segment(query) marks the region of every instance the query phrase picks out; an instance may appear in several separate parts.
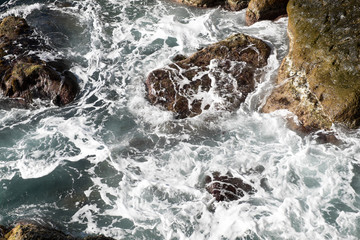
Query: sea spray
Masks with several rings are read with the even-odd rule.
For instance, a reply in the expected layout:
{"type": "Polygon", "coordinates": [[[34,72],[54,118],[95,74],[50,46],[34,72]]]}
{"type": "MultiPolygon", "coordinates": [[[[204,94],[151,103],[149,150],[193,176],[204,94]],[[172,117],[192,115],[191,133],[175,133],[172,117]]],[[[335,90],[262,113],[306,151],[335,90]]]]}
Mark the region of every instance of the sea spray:
{"type": "Polygon", "coordinates": [[[335,125],[332,131],[340,141],[339,145],[328,143],[318,144],[316,134],[303,136],[289,129],[283,116],[291,116],[286,110],[271,114],[260,114],[258,109],[273,87],[276,71],[287,51],[286,17],[276,22],[264,21],[245,27],[245,11],[228,12],[219,8],[209,9],[190,8],[166,1],[73,1],[70,7],[61,7],[53,1],[38,0],[28,1],[12,0],[1,4],[1,17],[14,14],[24,17],[50,43],[57,49],[52,55],[60,54],[71,61],[71,69],[78,77],[81,91],[75,102],[63,108],[45,105],[34,109],[22,109],[0,110],[0,224],[9,224],[22,219],[41,219],[59,226],[74,234],[89,233],[103,234],[119,239],[295,239],[356,239],[359,234],[360,153],[359,130],[350,132],[335,125]],[[256,89],[239,109],[233,113],[212,111],[189,119],[178,120],[170,113],[147,102],[144,82],[149,72],[170,63],[172,57],[180,53],[190,55],[200,48],[239,32],[263,39],[273,48],[265,74],[256,89]],[[214,202],[204,186],[204,177],[216,171],[245,179],[256,188],[256,193],[232,202],[214,202]],[[260,167],[264,169],[261,173],[252,170],[260,167]],[[51,28],[46,26],[47,21],[53,24],[51,28]]]}

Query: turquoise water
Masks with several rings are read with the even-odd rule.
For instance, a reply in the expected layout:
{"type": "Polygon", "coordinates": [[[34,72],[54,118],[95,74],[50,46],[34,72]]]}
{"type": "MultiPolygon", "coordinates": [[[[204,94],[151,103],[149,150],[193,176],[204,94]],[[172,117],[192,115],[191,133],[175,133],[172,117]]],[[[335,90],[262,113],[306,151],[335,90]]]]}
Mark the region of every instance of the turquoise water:
{"type": "Polygon", "coordinates": [[[281,59],[287,54],[286,17],[277,22],[264,21],[249,27],[245,26],[244,11],[233,13],[218,9],[198,9],[181,6],[165,0],[133,1],[110,0],[98,1],[92,0],[72,1],[67,5],[62,1],[28,1],[12,0],[1,2],[0,17],[15,15],[24,17],[53,48],[53,52],[39,54],[44,59],[63,57],[72,61],[71,71],[78,76],[81,92],[73,104],[60,108],[45,102],[30,109],[12,109],[0,108],[0,224],[5,225],[22,220],[30,220],[51,225],[75,235],[102,234],[119,239],[356,239],[360,234],[360,143],[358,130],[350,131],[334,125],[332,131],[341,142],[337,144],[321,143],[315,133],[305,137],[288,129],[284,117],[290,114],[284,110],[273,114],[262,114],[257,111],[271,90],[281,59]],[[148,73],[171,62],[171,58],[179,53],[189,55],[200,48],[240,32],[265,40],[273,49],[266,72],[256,89],[236,113],[209,112],[191,119],[175,120],[172,114],[147,103],[144,83],[148,73]],[[250,183],[257,189],[257,193],[232,202],[212,203],[212,196],[203,188],[204,177],[214,171],[231,174],[250,183]],[[260,166],[266,169],[260,173],[252,170],[260,166]]]}

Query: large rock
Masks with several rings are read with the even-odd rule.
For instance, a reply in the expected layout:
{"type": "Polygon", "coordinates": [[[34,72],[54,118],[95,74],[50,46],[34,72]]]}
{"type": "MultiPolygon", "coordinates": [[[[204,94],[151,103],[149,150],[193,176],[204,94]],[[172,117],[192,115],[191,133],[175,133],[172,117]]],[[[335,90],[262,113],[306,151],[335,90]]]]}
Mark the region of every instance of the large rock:
{"type": "Polygon", "coordinates": [[[102,235],[94,236],[90,236],[83,238],[76,238],[72,236],[52,228],[42,226],[37,224],[29,223],[20,223],[10,230],[2,236],[0,235],[1,239],[8,240],[82,240],[80,239],[87,240],[115,240],[112,238],[106,237],[102,235]]]}
{"type": "Polygon", "coordinates": [[[248,7],[246,11],[246,24],[251,25],[258,21],[263,20],[274,20],[280,16],[285,15],[286,13],[286,7],[289,0],[251,0],[248,5],[248,7]]]}
{"type": "Polygon", "coordinates": [[[12,16],[3,19],[0,24],[0,88],[5,96],[12,98],[22,98],[28,103],[37,98],[44,99],[51,99],[55,105],[64,105],[70,103],[78,93],[79,89],[76,77],[72,73],[68,71],[69,67],[64,61],[60,60],[49,62],[42,61],[40,58],[31,52],[51,50],[44,42],[34,35],[31,29],[24,19],[12,16]]]}
{"type": "Polygon", "coordinates": [[[288,33],[290,41],[289,53],[283,61],[279,71],[276,87],[263,108],[263,112],[271,112],[278,109],[288,109],[296,115],[305,128],[309,129],[316,128],[330,128],[333,123],[342,123],[349,127],[358,127],[360,123],[360,2],[356,0],[340,1],[324,0],[320,1],[304,0],[290,0],[287,8],[289,16],[288,33]]]}
{"type": "Polygon", "coordinates": [[[244,101],[247,95],[255,89],[256,81],[262,72],[258,70],[267,64],[267,59],[270,54],[271,50],[269,46],[261,40],[242,34],[236,34],[224,40],[209,46],[197,52],[193,55],[185,59],[171,64],[164,68],[155,70],[148,75],[146,82],[148,93],[148,98],[151,103],[163,106],[167,110],[175,112],[178,118],[182,118],[195,116],[210,108],[232,110],[238,108],[240,104],[244,101]]]}

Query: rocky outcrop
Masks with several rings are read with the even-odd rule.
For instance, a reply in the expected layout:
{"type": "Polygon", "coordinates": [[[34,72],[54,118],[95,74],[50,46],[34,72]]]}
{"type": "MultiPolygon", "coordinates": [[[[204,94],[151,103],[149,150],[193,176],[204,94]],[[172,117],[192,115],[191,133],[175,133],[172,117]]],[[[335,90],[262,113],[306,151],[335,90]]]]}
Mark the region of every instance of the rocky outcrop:
{"type": "Polygon", "coordinates": [[[280,16],[285,15],[286,15],[286,7],[289,0],[251,0],[248,5],[248,7],[246,11],[246,21],[247,25],[251,25],[261,20],[274,20],[280,16]]]}
{"type": "Polygon", "coordinates": [[[80,239],[87,240],[115,240],[112,238],[106,237],[102,235],[96,236],[90,236],[83,238],[76,238],[72,236],[52,228],[41,226],[36,224],[28,223],[18,223],[14,228],[10,229],[5,228],[0,226],[0,229],[4,229],[4,231],[8,231],[0,235],[0,239],[9,240],[66,240],[82,240],[80,239]]]}
{"type": "Polygon", "coordinates": [[[330,128],[333,123],[340,123],[350,127],[359,127],[360,121],[360,2],[356,0],[342,1],[336,1],[324,0],[320,1],[302,0],[290,0],[287,11],[289,15],[288,32],[290,41],[289,52],[281,65],[278,76],[277,85],[263,108],[263,112],[270,112],[280,109],[287,109],[295,114],[306,129],[330,128]]]}
{"type": "Polygon", "coordinates": [[[65,61],[59,60],[48,62],[41,60],[34,52],[41,52],[51,50],[42,40],[35,36],[25,20],[21,18],[11,16],[3,19],[0,24],[0,88],[5,96],[12,98],[19,98],[23,99],[28,103],[37,98],[42,99],[50,99],[55,105],[64,105],[70,103],[78,93],[79,89],[76,77],[68,70],[69,68],[65,61]]]}
{"type": "Polygon", "coordinates": [[[261,40],[242,34],[236,34],[224,40],[209,46],[197,52],[193,55],[185,59],[171,64],[164,68],[155,70],[148,75],[146,82],[148,93],[148,98],[152,104],[163,106],[167,110],[175,112],[178,118],[192,117],[197,115],[208,109],[222,109],[231,110],[236,109],[255,88],[256,82],[262,72],[258,71],[267,64],[267,59],[271,51],[269,46],[261,40]]]}
{"type": "Polygon", "coordinates": [[[245,193],[250,194],[254,194],[255,190],[252,186],[246,183],[240,178],[235,178],[231,176],[222,175],[218,172],[214,172],[212,176],[206,176],[205,180],[206,184],[206,190],[215,197],[216,201],[230,201],[237,200],[240,198],[245,196],[245,193]]]}

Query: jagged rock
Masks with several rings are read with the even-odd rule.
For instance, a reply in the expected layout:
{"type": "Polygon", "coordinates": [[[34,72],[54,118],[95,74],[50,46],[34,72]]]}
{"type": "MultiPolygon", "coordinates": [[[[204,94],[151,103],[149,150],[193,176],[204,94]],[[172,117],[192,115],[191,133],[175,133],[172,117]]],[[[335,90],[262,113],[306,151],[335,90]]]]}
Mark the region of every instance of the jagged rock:
{"type": "Polygon", "coordinates": [[[44,42],[32,35],[32,31],[24,19],[17,17],[11,16],[3,19],[0,24],[0,88],[5,96],[12,98],[22,98],[28,103],[37,98],[44,99],[51,99],[55,105],[64,105],[70,103],[78,93],[79,89],[76,77],[72,73],[68,71],[69,67],[62,60],[58,60],[51,62],[42,61],[37,55],[29,53],[32,51],[45,51],[50,49],[44,42]]]}
{"type": "Polygon", "coordinates": [[[64,233],[60,231],[49,227],[45,227],[37,224],[31,223],[18,223],[15,227],[11,229],[6,229],[4,226],[4,229],[8,231],[2,237],[0,234],[1,239],[8,240],[82,240],[80,239],[87,240],[115,240],[112,238],[106,237],[102,235],[94,236],[88,236],[84,238],[76,238],[70,235],[64,233]]]}
{"type": "Polygon", "coordinates": [[[197,115],[210,108],[232,110],[236,109],[255,88],[256,82],[260,78],[260,73],[259,69],[265,66],[271,51],[270,47],[261,40],[242,34],[236,34],[224,40],[209,46],[197,52],[191,56],[183,60],[171,64],[164,68],[152,71],[148,76],[146,82],[148,93],[148,98],[152,104],[161,105],[167,110],[175,112],[178,118],[192,117],[197,115]]]}
{"type": "Polygon", "coordinates": [[[333,123],[341,123],[352,128],[360,126],[360,23],[360,2],[356,0],[342,1],[336,1],[324,0],[320,1],[300,0],[290,0],[288,7],[289,21],[288,25],[289,45],[289,52],[283,61],[279,70],[277,85],[263,108],[263,112],[270,112],[280,109],[287,109],[295,114],[303,126],[308,129],[329,129],[333,123]]]}
{"type": "Polygon", "coordinates": [[[225,3],[225,8],[229,10],[236,11],[237,11],[247,8],[250,1],[251,0],[226,0],[225,3]]]}
{"type": "Polygon", "coordinates": [[[206,189],[209,193],[213,195],[217,201],[224,201],[224,200],[228,201],[237,200],[245,195],[245,193],[250,194],[255,194],[255,189],[251,185],[247,184],[240,178],[235,178],[231,176],[222,176],[219,172],[215,172],[210,176],[206,176],[205,180],[206,184],[206,189]]]}
{"type": "Polygon", "coordinates": [[[289,0],[251,0],[248,5],[248,7],[246,13],[246,21],[247,25],[251,25],[258,21],[263,20],[274,20],[280,16],[285,15],[286,15],[286,7],[288,3],[289,0]]]}

